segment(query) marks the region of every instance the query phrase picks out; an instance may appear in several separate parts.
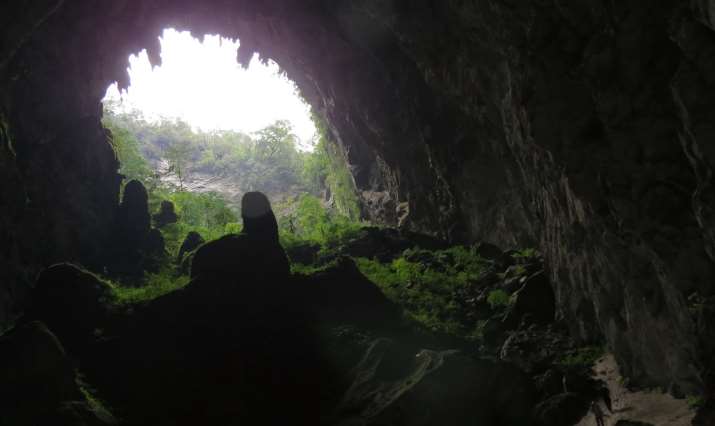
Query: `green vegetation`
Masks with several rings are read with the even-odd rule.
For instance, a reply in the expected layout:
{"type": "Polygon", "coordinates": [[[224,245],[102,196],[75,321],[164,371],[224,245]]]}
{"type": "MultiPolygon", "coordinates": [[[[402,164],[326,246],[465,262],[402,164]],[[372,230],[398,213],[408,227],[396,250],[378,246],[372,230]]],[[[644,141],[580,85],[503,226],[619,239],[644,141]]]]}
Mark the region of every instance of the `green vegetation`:
{"type": "Polygon", "coordinates": [[[352,220],[358,220],[360,216],[360,208],[352,176],[346,165],[346,161],[343,157],[335,142],[331,141],[326,122],[314,114],[313,118],[320,137],[314,149],[313,155],[307,158],[304,164],[303,174],[305,182],[313,189],[324,187],[330,190],[337,210],[340,214],[352,220]]]}
{"type": "Polygon", "coordinates": [[[691,409],[697,409],[701,407],[705,404],[705,400],[703,396],[701,395],[688,395],[686,398],[686,402],[691,409]]]}
{"type": "Polygon", "coordinates": [[[156,212],[161,201],[166,200],[171,201],[175,207],[175,211],[179,217],[179,222],[164,226],[161,230],[165,240],[167,250],[172,257],[177,255],[180,247],[187,234],[192,231],[196,231],[207,241],[219,238],[224,235],[232,233],[239,233],[242,227],[237,214],[232,210],[221,196],[215,193],[195,193],[184,191],[156,190],[150,193],[150,209],[156,212]]]}
{"type": "Polygon", "coordinates": [[[279,231],[282,243],[286,248],[299,244],[311,243],[321,246],[322,251],[328,251],[339,246],[341,242],[357,235],[362,225],[337,212],[326,209],[318,198],[309,194],[304,194],[298,199],[292,212],[279,218],[279,231]]]}
{"type": "Polygon", "coordinates": [[[466,324],[458,304],[460,291],[466,289],[475,282],[486,266],[486,262],[475,253],[473,249],[459,246],[435,252],[423,250],[408,250],[399,258],[387,265],[374,260],[362,258],[356,259],[358,267],[367,277],[381,288],[388,298],[403,306],[410,317],[434,331],[470,338],[479,337],[478,324],[466,324]]]}
{"type": "Polygon", "coordinates": [[[541,254],[534,248],[527,248],[518,251],[512,255],[515,258],[534,258],[539,256],[541,254]]]}
{"type": "Polygon", "coordinates": [[[491,291],[488,295],[487,299],[487,303],[493,308],[505,307],[509,306],[511,299],[509,294],[503,290],[499,289],[491,291]]]}
{"type": "Polygon", "coordinates": [[[189,276],[177,276],[170,267],[166,267],[158,273],[152,274],[147,274],[144,285],[140,287],[127,287],[115,284],[112,284],[112,288],[115,298],[115,303],[122,305],[139,303],[149,301],[187,285],[189,281],[189,276]]]}
{"type": "Polygon", "coordinates": [[[287,121],[279,121],[251,135],[230,131],[206,132],[194,130],[184,121],[168,120],[149,122],[138,112],[119,112],[118,105],[106,105],[103,123],[111,134],[111,141],[119,162],[124,185],[133,178],[143,183],[149,195],[150,213],[157,213],[162,201],[171,201],[179,221],[160,227],[169,256],[159,274],[146,274],[140,288],[115,287],[120,302],[134,302],[149,299],[185,285],[185,279],[175,277],[169,259],[175,259],[188,232],[197,231],[207,242],[241,230],[239,215],[240,198],[246,191],[257,190],[266,193],[273,202],[279,225],[280,238],[285,247],[308,244],[319,245],[324,251],[333,248],[360,231],[358,200],[351,175],[337,145],[329,139],[324,123],[317,121],[320,132],[312,153],[297,150],[297,139],[287,121]],[[326,193],[332,194],[329,205],[319,197],[326,193]],[[189,190],[198,182],[202,192],[189,190]]]}
{"type": "Polygon", "coordinates": [[[598,346],[588,346],[568,351],[558,362],[558,364],[568,367],[590,367],[594,365],[598,359],[600,359],[605,353],[605,348],[598,346]]]}

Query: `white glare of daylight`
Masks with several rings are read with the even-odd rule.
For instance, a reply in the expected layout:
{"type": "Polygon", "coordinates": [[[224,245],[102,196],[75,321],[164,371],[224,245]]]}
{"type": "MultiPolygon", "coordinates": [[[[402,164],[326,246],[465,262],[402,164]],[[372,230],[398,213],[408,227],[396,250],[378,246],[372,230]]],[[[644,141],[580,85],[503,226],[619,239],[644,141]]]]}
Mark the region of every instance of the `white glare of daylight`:
{"type": "Polygon", "coordinates": [[[130,87],[120,93],[116,84],[109,87],[105,99],[120,102],[120,109],[135,109],[141,111],[148,120],[155,120],[162,117],[183,119],[191,125],[202,130],[234,130],[249,133],[262,129],[279,119],[291,121],[295,133],[304,145],[314,137],[316,130],[310,116],[309,107],[298,94],[295,84],[279,72],[279,66],[272,61],[264,66],[255,54],[247,69],[242,68],[235,59],[239,41],[206,34],[201,42],[188,32],[179,32],[173,29],[166,29],[160,38],[162,66],[152,67],[145,50],[129,57],[130,87]]]}

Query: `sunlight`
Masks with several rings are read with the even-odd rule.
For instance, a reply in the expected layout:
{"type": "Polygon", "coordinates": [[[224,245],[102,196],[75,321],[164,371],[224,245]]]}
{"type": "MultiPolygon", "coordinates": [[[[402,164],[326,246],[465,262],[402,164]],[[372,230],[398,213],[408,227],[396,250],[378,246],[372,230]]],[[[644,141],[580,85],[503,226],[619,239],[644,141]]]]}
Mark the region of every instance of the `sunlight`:
{"type": "Polygon", "coordinates": [[[250,133],[264,128],[277,120],[289,120],[304,147],[317,132],[310,116],[310,108],[299,95],[295,84],[285,76],[280,74],[278,65],[271,61],[266,65],[262,64],[255,54],[247,69],[241,68],[236,59],[236,52],[240,41],[223,38],[217,35],[205,35],[202,42],[187,32],[179,32],[173,29],[166,29],[160,38],[162,66],[151,67],[146,50],[129,57],[130,88],[119,91],[116,83],[108,88],[105,99],[114,102],[119,102],[118,108],[125,110],[139,110],[149,120],[157,120],[161,118],[179,118],[204,131],[219,130],[232,130],[250,133]]]}

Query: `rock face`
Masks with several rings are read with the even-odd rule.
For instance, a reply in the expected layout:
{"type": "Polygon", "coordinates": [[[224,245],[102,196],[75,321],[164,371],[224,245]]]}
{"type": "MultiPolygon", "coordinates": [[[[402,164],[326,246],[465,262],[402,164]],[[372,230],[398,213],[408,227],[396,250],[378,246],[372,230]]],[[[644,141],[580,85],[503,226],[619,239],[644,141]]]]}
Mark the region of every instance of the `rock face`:
{"type": "Polygon", "coordinates": [[[709,1],[522,1],[327,1],[204,2],[153,0],[137,5],[123,1],[101,9],[91,1],[41,2],[25,9],[10,3],[0,6],[0,15],[8,21],[0,50],[0,175],[3,179],[0,220],[3,250],[0,270],[9,276],[0,296],[0,322],[17,308],[28,274],[60,256],[91,262],[101,249],[117,209],[118,169],[100,122],[100,100],[110,81],[125,82],[126,55],[147,47],[152,61],[158,61],[157,34],[165,26],[241,38],[238,59],[246,63],[255,51],[278,62],[321,116],[327,119],[332,138],[342,149],[370,217],[456,241],[482,239],[501,246],[537,244],[545,255],[559,315],[570,325],[572,334],[584,341],[604,339],[632,381],[688,394],[697,392],[714,356],[698,345],[699,337],[710,333],[711,325],[696,328],[685,297],[695,294],[711,296],[715,249],[712,135],[715,107],[712,95],[715,18],[709,1]],[[25,242],[43,240],[40,253],[25,242]]]}

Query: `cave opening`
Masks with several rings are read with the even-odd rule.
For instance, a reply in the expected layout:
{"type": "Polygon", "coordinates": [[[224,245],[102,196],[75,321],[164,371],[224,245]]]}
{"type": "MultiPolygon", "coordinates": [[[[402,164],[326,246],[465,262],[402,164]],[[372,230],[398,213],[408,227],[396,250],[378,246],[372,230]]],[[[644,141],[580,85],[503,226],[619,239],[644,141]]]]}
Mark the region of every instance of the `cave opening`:
{"type": "Polygon", "coordinates": [[[196,233],[209,240],[240,231],[241,198],[248,191],[262,191],[271,201],[284,238],[298,238],[317,234],[315,229],[329,221],[358,221],[358,208],[349,184],[350,175],[327,138],[324,124],[319,134],[315,123],[320,121],[300,93],[296,85],[276,63],[255,53],[245,65],[238,64],[237,53],[241,40],[206,34],[200,41],[189,32],[168,28],[158,37],[160,51],[151,59],[147,48],[129,56],[128,87],[120,89],[117,81],[109,86],[103,99],[103,124],[111,135],[109,139],[118,159],[122,183],[121,198],[127,183],[137,181],[146,189],[153,226],[160,230],[170,253],[178,256],[182,242],[189,234],[196,233]],[[340,201],[336,202],[328,193],[337,193],[340,201]]]}
{"type": "MultiPolygon", "coordinates": [[[[582,388],[594,366],[623,372],[607,385],[666,389],[677,397],[682,418],[691,418],[697,406],[713,407],[713,219],[711,126],[714,107],[705,94],[713,91],[712,33],[715,23],[704,2],[569,2],[446,2],[149,0],[102,5],[79,0],[0,4],[3,37],[0,52],[0,327],[20,326],[0,339],[2,350],[28,337],[57,350],[56,365],[78,365],[90,385],[79,391],[71,368],[53,369],[38,385],[0,380],[0,395],[15,395],[0,406],[30,425],[45,413],[78,417],[105,414],[94,402],[103,400],[130,424],[255,424],[274,424],[259,416],[288,414],[313,419],[336,415],[336,423],[446,424],[524,424],[528,418],[541,425],[573,408],[578,418],[602,388],[582,388]],[[291,261],[306,269],[281,272],[286,292],[247,293],[243,274],[189,283],[182,243],[196,244],[241,230],[236,205],[217,209],[215,199],[189,200],[167,208],[168,195],[152,196],[151,168],[146,186],[126,185],[122,195],[115,152],[120,132],[113,132],[114,150],[107,141],[100,102],[110,82],[123,79],[127,56],[147,46],[149,62],[161,56],[156,35],[171,27],[241,39],[238,61],[247,66],[256,52],[279,63],[313,108],[327,154],[313,183],[323,185],[303,207],[303,221],[281,221],[281,241],[291,261]],[[317,315],[325,334],[276,335],[312,315],[317,315]],[[118,227],[118,219],[130,210],[126,192],[139,194],[139,227],[118,227]],[[237,303],[248,312],[267,305],[263,333],[251,332],[251,315],[236,317],[237,303]],[[219,226],[185,227],[169,213],[194,216],[219,226]],[[394,309],[406,311],[419,335],[403,334],[394,309]],[[263,377],[291,378],[294,372],[306,373],[290,386],[271,386],[263,377]],[[41,402],[35,390],[54,386],[62,398],[41,402]],[[322,339],[325,357],[312,357],[311,339],[322,339]],[[395,228],[359,228],[360,217],[395,228]],[[289,237],[302,225],[308,231],[299,238],[289,237]],[[321,373],[340,380],[316,380],[321,373]]],[[[647,409],[662,406],[659,391],[641,411],[615,406],[612,422],[660,424],[647,409]]],[[[12,369],[29,363],[4,357],[23,352],[0,350],[0,376],[35,380],[35,365],[17,375],[12,369]]],[[[171,177],[179,197],[189,198],[182,178],[171,177]]],[[[235,257],[225,253],[217,259],[233,269],[235,257]]]]}

